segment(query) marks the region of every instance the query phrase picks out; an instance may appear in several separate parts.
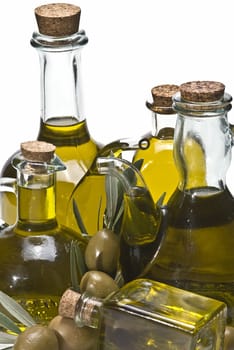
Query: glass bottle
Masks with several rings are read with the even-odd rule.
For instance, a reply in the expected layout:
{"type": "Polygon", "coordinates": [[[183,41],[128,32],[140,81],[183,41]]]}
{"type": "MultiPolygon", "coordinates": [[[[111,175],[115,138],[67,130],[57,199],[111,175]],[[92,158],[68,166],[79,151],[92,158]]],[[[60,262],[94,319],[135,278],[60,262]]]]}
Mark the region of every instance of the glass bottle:
{"type": "Polygon", "coordinates": [[[56,173],[65,169],[64,165],[57,156],[54,156],[55,145],[39,141],[21,143],[21,151],[13,159],[13,165],[17,171],[17,196],[18,218],[16,224],[7,227],[0,232],[0,289],[15,299],[30,313],[37,322],[46,323],[57,315],[59,299],[66,288],[71,287],[70,264],[70,250],[72,241],[79,242],[80,248],[84,251],[86,244],[85,239],[61,225],[57,223],[55,200],[55,187],[56,173]]]}
{"type": "Polygon", "coordinates": [[[164,240],[155,262],[148,275],[151,278],[191,291],[224,301],[228,306],[228,323],[234,326],[234,257],[233,253],[234,239],[234,200],[226,184],[226,174],[231,158],[232,137],[228,121],[227,114],[231,107],[231,96],[225,92],[225,88],[222,83],[209,81],[196,81],[182,84],[179,93],[174,96],[174,109],[178,113],[176,128],[175,127],[174,155],[180,178],[178,186],[168,202],[168,226],[164,240]]]}
{"type": "Polygon", "coordinates": [[[149,139],[150,145],[146,150],[138,149],[134,155],[133,162],[143,158],[143,163],[141,167],[141,172],[148,187],[151,193],[155,203],[165,191],[166,194],[164,200],[165,204],[170,197],[178,183],[178,175],[173,156],[173,147],[174,129],[176,121],[176,114],[172,107],[172,96],[178,91],[179,86],[171,84],[166,84],[153,87],[151,91],[153,99],[152,103],[147,101],[146,104],[147,108],[152,111],[152,131],[145,136],[149,139]]]}
{"type": "MultiPolygon", "coordinates": [[[[38,25],[39,32],[34,32],[31,40],[31,44],[37,51],[39,55],[41,76],[41,113],[40,126],[38,136],[38,140],[46,141],[52,143],[56,146],[56,152],[66,166],[66,170],[62,171],[58,174],[56,190],[57,219],[61,224],[66,224],[66,208],[69,197],[76,184],[82,179],[90,167],[98,151],[100,145],[95,142],[90,135],[83,109],[83,104],[82,95],[83,91],[82,86],[81,52],[87,43],[88,39],[84,31],[78,31],[81,11],[79,7],[74,5],[54,3],[40,6],[35,9],[35,13],[38,25]]],[[[3,168],[2,172],[2,176],[16,176],[9,160],[3,168]]],[[[7,220],[6,214],[6,222],[15,222],[11,219],[7,220]]],[[[92,210],[88,214],[92,216],[92,210]]],[[[85,197],[81,199],[85,202],[85,197]]],[[[12,213],[11,208],[8,213],[12,213]]]]}
{"type": "Polygon", "coordinates": [[[81,294],[71,290],[66,290],[60,301],[59,312],[61,316],[73,318],[78,326],[83,326],[98,327],[100,336],[96,349],[103,350],[108,350],[112,349],[119,350],[125,349],[138,350],[158,349],[163,350],[218,350],[222,349],[226,319],[226,305],[222,302],[186,291],[154,281],[145,279],[137,279],[125,285],[118,291],[110,294],[107,298],[101,301],[89,296],[85,293],[81,294]]]}

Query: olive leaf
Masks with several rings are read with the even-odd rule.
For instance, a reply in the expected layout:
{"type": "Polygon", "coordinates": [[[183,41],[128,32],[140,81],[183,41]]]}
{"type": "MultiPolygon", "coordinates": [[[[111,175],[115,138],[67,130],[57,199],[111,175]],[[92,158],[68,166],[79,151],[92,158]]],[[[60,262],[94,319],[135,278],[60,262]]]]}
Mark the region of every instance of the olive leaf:
{"type": "Polygon", "coordinates": [[[0,313],[0,326],[6,329],[7,330],[12,331],[12,332],[17,334],[21,333],[21,331],[13,321],[7,316],[1,312],[0,313]]]}
{"type": "Polygon", "coordinates": [[[6,294],[4,292],[0,291],[0,303],[10,314],[24,325],[28,327],[32,326],[32,325],[36,324],[36,323],[29,313],[22,307],[12,298],[6,294]]]}
{"type": "Polygon", "coordinates": [[[102,202],[102,198],[100,198],[98,210],[98,215],[97,228],[97,232],[100,228],[100,220],[99,217],[100,219],[101,208],[102,202]]]}
{"type": "Polygon", "coordinates": [[[165,200],[166,192],[163,192],[162,194],[157,201],[155,205],[156,209],[162,206],[163,204],[164,198],[165,200]]]}
{"type": "Polygon", "coordinates": [[[75,290],[79,291],[79,289],[80,281],[82,277],[87,270],[84,259],[84,256],[82,250],[78,241],[73,241],[71,242],[70,255],[70,266],[71,280],[72,286],[75,290]]]}
{"type": "Polygon", "coordinates": [[[119,200],[119,193],[118,189],[119,187],[117,178],[113,176],[108,174],[105,178],[106,201],[106,207],[104,219],[105,221],[105,225],[108,229],[112,229],[113,231],[113,223],[115,219],[116,214],[119,200]]]}
{"type": "Polygon", "coordinates": [[[0,331],[0,348],[3,350],[7,350],[13,349],[13,346],[16,340],[17,336],[17,335],[5,333],[0,331]]]}
{"type": "Polygon", "coordinates": [[[14,344],[15,341],[17,337],[17,335],[7,333],[0,331],[0,344],[8,344],[8,345],[5,346],[9,347],[9,343],[10,344],[14,344]]]}
{"type": "Polygon", "coordinates": [[[121,270],[118,269],[117,271],[114,279],[117,285],[121,288],[124,284],[125,283],[121,270]]]}
{"type": "Polygon", "coordinates": [[[82,235],[87,236],[88,234],[87,230],[84,224],[78,208],[78,206],[75,200],[73,198],[73,212],[78,226],[80,230],[82,235]]]}
{"type": "MultiPolygon", "coordinates": [[[[124,209],[124,189],[120,180],[112,174],[108,174],[105,179],[106,201],[106,207],[104,215],[104,225],[113,231],[118,234],[120,231],[122,222],[122,218],[124,209]]],[[[133,186],[135,185],[137,180],[133,169],[130,167],[123,171],[123,176],[127,179],[129,183],[133,186]]],[[[144,159],[140,159],[133,163],[133,166],[140,170],[144,159]]]]}

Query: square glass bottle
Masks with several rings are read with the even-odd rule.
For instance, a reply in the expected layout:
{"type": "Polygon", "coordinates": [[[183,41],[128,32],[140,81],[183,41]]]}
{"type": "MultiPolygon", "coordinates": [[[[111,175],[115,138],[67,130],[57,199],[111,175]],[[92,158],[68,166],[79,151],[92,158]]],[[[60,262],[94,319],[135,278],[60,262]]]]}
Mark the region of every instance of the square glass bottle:
{"type": "Polygon", "coordinates": [[[104,350],[118,350],[122,349],[141,350],[157,349],[164,350],[221,350],[223,345],[223,341],[226,319],[226,308],[225,304],[219,301],[173,287],[159,282],[143,279],[138,279],[127,284],[105,301],[101,310],[100,332],[101,336],[99,349],[104,350]]]}

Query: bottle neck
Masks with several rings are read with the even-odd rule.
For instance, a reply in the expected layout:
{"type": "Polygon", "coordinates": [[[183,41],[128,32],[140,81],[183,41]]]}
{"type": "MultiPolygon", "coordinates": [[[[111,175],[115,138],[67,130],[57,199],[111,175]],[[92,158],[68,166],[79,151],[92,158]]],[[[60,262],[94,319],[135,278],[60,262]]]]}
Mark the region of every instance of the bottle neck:
{"type": "Polygon", "coordinates": [[[98,298],[91,297],[86,293],[82,293],[77,303],[76,307],[76,311],[74,320],[77,325],[80,326],[87,326],[93,328],[98,328],[100,319],[100,309],[102,305],[102,304],[101,300],[97,299],[98,298]]]}
{"type": "Polygon", "coordinates": [[[18,219],[18,224],[21,228],[32,227],[36,228],[41,226],[51,228],[56,226],[55,190],[55,172],[48,171],[47,166],[40,163],[32,163],[24,162],[17,170],[17,175],[18,219]]]}
{"type": "Polygon", "coordinates": [[[156,138],[164,140],[169,139],[173,139],[176,120],[176,115],[174,114],[162,114],[154,112],[152,112],[152,136],[156,137],[156,138]]]}
{"type": "Polygon", "coordinates": [[[100,309],[102,306],[102,301],[92,296],[85,292],[81,294],[80,293],[69,288],[65,291],[60,300],[58,311],[59,315],[63,317],[73,318],[75,322],[79,327],[87,326],[93,328],[98,328],[99,324],[100,316],[100,309]]]}
{"type": "Polygon", "coordinates": [[[229,125],[226,112],[221,114],[210,116],[199,115],[195,116],[189,116],[183,113],[178,113],[177,121],[175,130],[174,141],[174,157],[180,175],[179,190],[185,190],[196,188],[203,188],[205,187],[214,188],[214,190],[223,190],[226,185],[226,175],[231,159],[231,139],[229,125]]]}
{"type": "Polygon", "coordinates": [[[88,40],[84,32],[80,32],[68,37],[58,38],[45,36],[34,32],[31,41],[31,45],[37,49],[39,55],[41,72],[41,117],[43,122],[53,125],[72,125],[85,119],[83,111],[82,90],[81,67],[81,50],[88,40]]]}

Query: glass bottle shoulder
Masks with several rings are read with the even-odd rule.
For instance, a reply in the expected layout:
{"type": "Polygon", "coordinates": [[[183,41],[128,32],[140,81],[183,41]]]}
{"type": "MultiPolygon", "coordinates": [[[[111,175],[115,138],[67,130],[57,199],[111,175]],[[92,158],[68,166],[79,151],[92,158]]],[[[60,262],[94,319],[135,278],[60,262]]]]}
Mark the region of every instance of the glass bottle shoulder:
{"type": "Polygon", "coordinates": [[[175,226],[190,227],[197,227],[218,226],[229,223],[234,223],[234,199],[228,188],[226,187],[222,190],[212,187],[200,187],[198,188],[193,188],[189,190],[183,191],[177,188],[172,195],[168,202],[168,208],[170,215],[170,225],[175,226]]]}

